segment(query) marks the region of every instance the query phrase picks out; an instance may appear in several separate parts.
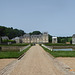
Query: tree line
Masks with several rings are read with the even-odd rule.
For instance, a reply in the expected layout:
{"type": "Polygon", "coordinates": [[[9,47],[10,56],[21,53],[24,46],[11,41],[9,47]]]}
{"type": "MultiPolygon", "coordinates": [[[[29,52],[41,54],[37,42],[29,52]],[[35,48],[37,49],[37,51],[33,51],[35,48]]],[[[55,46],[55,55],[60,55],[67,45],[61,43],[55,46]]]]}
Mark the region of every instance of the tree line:
{"type": "Polygon", "coordinates": [[[58,37],[58,43],[64,43],[68,42],[72,43],[72,37],[71,36],[69,37],[58,37]]]}
{"type": "Polygon", "coordinates": [[[0,36],[7,36],[11,39],[15,37],[24,35],[26,33],[22,30],[16,29],[11,28],[13,27],[8,28],[10,27],[0,26],[0,36]]]}
{"type": "MultiPolygon", "coordinates": [[[[18,36],[19,37],[20,36],[24,36],[22,35],[26,34],[23,30],[15,29],[12,28],[14,27],[10,27],[0,26],[0,37],[3,36],[8,36],[9,38],[10,39],[11,39],[18,36]]],[[[71,44],[72,40],[72,37],[58,37],[58,43],[63,43],[70,42],[71,44]]],[[[29,33],[31,35],[36,35],[43,34],[39,31],[34,31],[29,33]]],[[[49,42],[52,43],[52,36],[49,34],[48,33],[49,37],[49,42]]]]}

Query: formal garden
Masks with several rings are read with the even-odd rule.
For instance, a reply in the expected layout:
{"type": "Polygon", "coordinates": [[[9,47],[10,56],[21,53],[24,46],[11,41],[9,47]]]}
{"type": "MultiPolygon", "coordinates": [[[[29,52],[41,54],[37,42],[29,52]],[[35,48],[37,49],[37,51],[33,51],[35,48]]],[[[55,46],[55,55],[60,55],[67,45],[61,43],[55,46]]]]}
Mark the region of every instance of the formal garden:
{"type": "MultiPolygon", "coordinates": [[[[53,51],[52,49],[52,51],[47,48],[46,48],[42,46],[42,47],[45,51],[49,53],[54,57],[75,57],[75,51],[53,51]]],[[[63,46],[61,45],[65,46],[69,46],[65,44],[46,44],[44,45],[51,46],[63,46]]],[[[71,45],[71,46],[75,46],[75,45],[71,45]]]]}
{"type": "MultiPolygon", "coordinates": [[[[30,50],[28,49],[32,46],[30,45],[30,46],[21,51],[17,50],[8,50],[4,51],[0,50],[0,57],[1,59],[6,58],[18,58],[22,55],[28,50],[30,50]]],[[[24,47],[29,45],[30,44],[24,44],[18,43],[20,44],[16,44],[4,45],[1,44],[0,47],[4,47],[9,49],[9,47],[13,47],[11,49],[14,47],[15,49],[16,45],[18,47],[22,47],[23,46],[24,47]]]]}

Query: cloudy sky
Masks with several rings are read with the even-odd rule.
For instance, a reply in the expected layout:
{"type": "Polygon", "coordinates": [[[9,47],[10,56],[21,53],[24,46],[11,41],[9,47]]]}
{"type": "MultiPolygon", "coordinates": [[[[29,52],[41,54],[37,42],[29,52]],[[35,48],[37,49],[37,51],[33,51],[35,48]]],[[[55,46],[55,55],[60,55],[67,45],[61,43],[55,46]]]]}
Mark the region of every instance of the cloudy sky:
{"type": "Polygon", "coordinates": [[[40,32],[44,32],[45,31],[54,36],[72,36],[75,32],[75,0],[0,0],[0,25],[3,26],[16,28],[24,30],[26,32],[31,32],[37,30],[42,31],[40,32]]]}

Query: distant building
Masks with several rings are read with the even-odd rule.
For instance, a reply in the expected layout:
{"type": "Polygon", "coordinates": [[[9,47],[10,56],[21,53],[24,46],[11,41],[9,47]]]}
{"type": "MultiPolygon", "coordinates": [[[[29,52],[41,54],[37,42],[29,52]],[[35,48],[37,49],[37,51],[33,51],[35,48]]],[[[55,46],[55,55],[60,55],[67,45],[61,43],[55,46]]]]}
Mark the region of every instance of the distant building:
{"type": "Polygon", "coordinates": [[[75,44],[75,34],[73,34],[72,39],[72,44],[75,44]]]}
{"type": "Polygon", "coordinates": [[[57,41],[57,37],[52,37],[52,43],[57,43],[58,39],[57,41]]]}
{"type": "Polygon", "coordinates": [[[16,37],[13,39],[17,42],[15,43],[20,43],[20,37],[16,37]]]}
{"type": "Polygon", "coordinates": [[[23,35],[23,37],[22,42],[25,43],[48,43],[49,42],[48,37],[48,33],[46,32],[43,33],[38,35],[31,35],[31,36],[28,34],[23,35]]]}
{"type": "Polygon", "coordinates": [[[31,39],[30,34],[24,34],[22,40],[23,43],[30,43],[31,41],[31,39]]]}
{"type": "Polygon", "coordinates": [[[15,39],[16,43],[48,43],[49,41],[48,37],[48,33],[46,32],[43,33],[38,35],[36,35],[24,34],[24,35],[20,37],[16,37],[15,39]]]}
{"type": "Polygon", "coordinates": [[[0,38],[2,38],[2,40],[9,40],[9,37],[8,36],[4,36],[0,38]]]}

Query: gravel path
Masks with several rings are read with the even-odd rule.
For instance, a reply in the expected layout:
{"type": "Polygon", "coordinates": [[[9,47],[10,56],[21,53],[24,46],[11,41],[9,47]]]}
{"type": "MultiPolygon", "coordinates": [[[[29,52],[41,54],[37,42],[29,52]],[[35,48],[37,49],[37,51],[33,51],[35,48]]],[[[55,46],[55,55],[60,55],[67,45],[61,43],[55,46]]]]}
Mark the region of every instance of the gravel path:
{"type": "Polygon", "coordinates": [[[42,48],[38,45],[34,46],[33,46],[29,49],[31,50],[28,50],[25,56],[21,59],[19,63],[18,62],[14,69],[10,74],[11,75],[65,75],[60,71],[62,70],[58,70],[54,65],[54,62],[53,62],[51,57],[42,49],[44,48],[42,48]]]}
{"type": "Polygon", "coordinates": [[[75,69],[75,57],[60,57],[56,58],[57,60],[62,62],[69,66],[70,68],[75,69]]]}
{"type": "Polygon", "coordinates": [[[15,60],[17,59],[0,59],[0,70],[1,70],[6,66],[15,60]]]}

